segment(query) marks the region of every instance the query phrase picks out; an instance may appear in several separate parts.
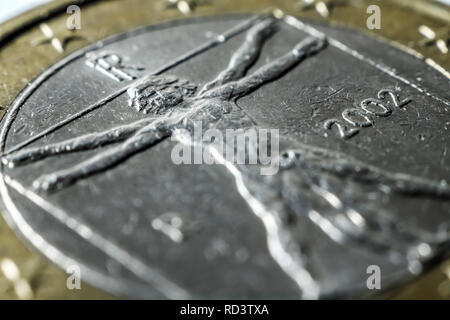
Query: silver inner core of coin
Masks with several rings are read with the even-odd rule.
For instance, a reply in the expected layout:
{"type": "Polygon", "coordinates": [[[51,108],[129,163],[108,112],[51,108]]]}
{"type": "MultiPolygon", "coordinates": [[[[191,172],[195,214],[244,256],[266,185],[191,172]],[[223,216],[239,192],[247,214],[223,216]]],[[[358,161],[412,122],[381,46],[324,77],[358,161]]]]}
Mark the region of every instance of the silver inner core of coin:
{"type": "MultiPolygon", "coordinates": [[[[418,59],[386,44],[353,31],[306,23],[290,16],[279,19],[269,16],[231,16],[180,21],[145,28],[105,40],[73,54],[52,66],[31,83],[10,107],[1,124],[2,177],[0,187],[5,218],[33,246],[64,269],[74,264],[81,267],[83,279],[119,295],[141,298],[291,298],[356,297],[373,293],[366,283],[374,267],[381,272],[383,290],[407,280],[424,270],[429,262],[445,254],[449,242],[450,186],[450,154],[449,79],[418,59]],[[224,135],[232,129],[238,138],[261,129],[278,133],[269,147],[277,145],[278,155],[272,153],[273,174],[262,174],[263,164],[240,164],[223,156],[217,145],[203,138],[211,128],[224,135]],[[209,156],[217,164],[175,164],[172,154],[180,145],[209,156]]],[[[259,142],[251,147],[261,151],[259,142]]]]}

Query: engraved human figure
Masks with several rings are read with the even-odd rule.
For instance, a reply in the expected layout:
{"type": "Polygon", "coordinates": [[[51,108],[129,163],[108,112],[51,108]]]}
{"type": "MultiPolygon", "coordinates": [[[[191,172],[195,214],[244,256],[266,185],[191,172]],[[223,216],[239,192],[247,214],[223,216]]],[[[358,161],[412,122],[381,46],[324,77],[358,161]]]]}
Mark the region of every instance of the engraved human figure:
{"type": "MultiPolygon", "coordinates": [[[[336,242],[364,248],[370,247],[372,251],[388,252],[393,260],[401,258],[409,263],[415,261],[418,248],[425,243],[432,245],[448,240],[448,231],[438,235],[425,232],[414,226],[407,226],[399,230],[397,222],[379,208],[375,200],[368,198],[361,186],[369,187],[379,199],[383,193],[409,195],[420,194],[433,197],[450,198],[450,188],[444,181],[440,182],[384,170],[358,160],[347,155],[304,144],[282,135],[280,141],[281,156],[278,160],[282,170],[272,176],[260,176],[257,166],[238,165],[226,162],[226,168],[234,176],[241,195],[266,226],[269,250],[283,270],[297,282],[305,294],[312,298],[318,296],[318,287],[308,266],[308,256],[302,249],[309,230],[298,232],[308,224],[302,222],[308,221],[324,231],[327,236],[336,242]],[[366,203],[361,203],[360,199],[366,199],[366,203]]],[[[176,135],[181,128],[193,132],[195,123],[201,121],[205,130],[212,127],[222,130],[229,128],[249,129],[258,127],[254,120],[234,103],[237,99],[280,77],[307,57],[320,51],[327,45],[325,39],[308,37],[283,56],[263,66],[250,75],[246,75],[247,71],[257,60],[263,44],[270,34],[275,31],[273,19],[267,19],[252,27],[247,34],[244,42],[231,58],[227,68],[200,90],[188,81],[169,76],[150,77],[132,87],[128,92],[130,99],[130,107],[146,115],[144,119],[102,132],[93,133],[41,147],[22,149],[2,159],[8,166],[19,166],[51,156],[78,151],[94,149],[107,144],[118,144],[72,167],[41,176],[32,184],[36,189],[48,192],[68,186],[79,180],[118,164],[134,154],[147,149],[167,138],[176,135]]]]}
{"type": "Polygon", "coordinates": [[[4,158],[3,162],[11,167],[36,161],[47,157],[84,150],[94,149],[102,145],[116,143],[120,144],[72,167],[54,172],[43,176],[34,181],[33,187],[38,190],[49,191],[66,187],[78,180],[115,165],[136,153],[146,149],[176,133],[178,129],[192,129],[194,121],[202,121],[204,127],[226,128],[232,125],[242,128],[251,127],[255,125],[250,117],[234,103],[236,99],[246,95],[266,83],[279,77],[307,57],[323,49],[326,44],[326,40],[313,37],[306,38],[283,56],[263,66],[250,75],[246,75],[247,70],[256,62],[264,42],[275,29],[275,19],[267,18],[252,27],[247,33],[244,43],[231,57],[228,67],[211,82],[207,84],[197,93],[197,87],[187,81],[170,76],[157,76],[148,78],[129,89],[130,102],[129,106],[147,116],[143,119],[130,124],[118,126],[103,132],[94,133],[41,147],[24,149],[4,158]]]}

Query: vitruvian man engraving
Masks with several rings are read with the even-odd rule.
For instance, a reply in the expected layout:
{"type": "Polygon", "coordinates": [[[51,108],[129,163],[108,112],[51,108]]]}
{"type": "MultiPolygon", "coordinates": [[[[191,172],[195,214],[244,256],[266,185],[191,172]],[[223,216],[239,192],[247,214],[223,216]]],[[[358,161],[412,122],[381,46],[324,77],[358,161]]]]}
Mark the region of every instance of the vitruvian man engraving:
{"type": "Polygon", "coordinates": [[[326,44],[325,39],[308,37],[283,56],[265,65],[250,75],[246,75],[246,71],[256,62],[265,41],[275,30],[275,19],[267,18],[250,29],[242,46],[233,54],[227,68],[212,81],[198,91],[197,86],[172,76],[156,76],[136,85],[128,90],[130,98],[129,106],[137,111],[147,115],[145,119],[129,124],[116,127],[103,132],[94,133],[41,147],[23,149],[5,158],[3,162],[11,167],[28,163],[52,156],[84,150],[94,149],[102,145],[117,143],[120,144],[72,167],[42,176],[34,182],[34,187],[39,190],[50,191],[67,186],[94,173],[102,171],[151,146],[169,137],[180,128],[189,129],[193,121],[202,121],[205,127],[214,125],[223,128],[231,126],[233,122],[238,121],[241,128],[255,125],[247,114],[238,108],[234,102],[238,98],[244,96],[266,83],[279,77],[307,57],[323,49],[326,44]]]}
{"type": "MultiPolygon", "coordinates": [[[[370,247],[372,251],[389,252],[391,258],[410,264],[420,258],[418,248],[424,244],[438,244],[449,239],[449,230],[439,235],[425,232],[418,226],[402,226],[401,231],[397,221],[376,203],[383,195],[408,196],[417,195],[450,199],[450,189],[446,181],[435,181],[406,174],[390,172],[361,161],[344,154],[307,145],[286,136],[280,136],[281,155],[278,160],[281,170],[273,176],[262,176],[248,166],[225,163],[229,173],[235,177],[239,192],[266,227],[269,250],[282,269],[297,282],[304,292],[313,297],[318,295],[318,286],[315,282],[313,273],[308,268],[308,258],[302,247],[308,230],[300,231],[312,223],[322,230],[329,238],[339,243],[350,243],[355,247],[370,247]]],[[[52,156],[93,149],[110,144],[114,145],[73,166],[44,175],[34,181],[33,186],[38,191],[49,192],[64,188],[80,180],[110,168],[170,137],[176,136],[181,128],[193,132],[195,123],[201,122],[205,130],[212,127],[222,130],[229,128],[249,129],[259,127],[255,120],[236,104],[236,100],[281,77],[309,57],[325,49],[327,45],[326,38],[308,37],[297,44],[293,49],[249,74],[248,70],[255,64],[267,39],[277,30],[274,18],[266,18],[255,25],[247,32],[245,40],[232,56],[227,67],[212,80],[201,88],[187,80],[168,75],[148,77],[128,89],[129,102],[128,109],[145,114],[143,119],[106,130],[43,146],[18,150],[4,157],[2,161],[10,167],[20,166],[52,156]]]]}

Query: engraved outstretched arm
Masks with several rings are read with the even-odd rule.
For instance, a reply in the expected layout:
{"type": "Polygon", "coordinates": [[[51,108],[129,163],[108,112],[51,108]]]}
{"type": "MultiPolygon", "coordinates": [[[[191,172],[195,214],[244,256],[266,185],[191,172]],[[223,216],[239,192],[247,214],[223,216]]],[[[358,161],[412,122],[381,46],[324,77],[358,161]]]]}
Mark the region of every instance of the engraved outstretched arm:
{"type": "Polygon", "coordinates": [[[250,29],[247,34],[245,41],[242,45],[233,55],[230,60],[229,64],[226,69],[217,76],[213,81],[206,84],[199,93],[201,95],[211,89],[242,77],[250,66],[257,60],[263,44],[268,37],[274,30],[274,24],[275,20],[272,18],[267,18],[250,29]]]}
{"type": "Polygon", "coordinates": [[[247,94],[256,89],[265,83],[273,80],[279,77],[306,57],[315,53],[323,49],[326,45],[326,41],[327,40],[313,37],[309,37],[302,41],[288,53],[281,57],[267,64],[252,74],[240,80],[228,83],[204,93],[203,98],[218,97],[218,96],[229,99],[236,98],[247,94]]]}
{"type": "Polygon", "coordinates": [[[152,146],[170,136],[171,130],[161,122],[159,126],[154,124],[150,124],[140,129],[136,133],[121,144],[100,153],[87,160],[80,163],[70,168],[54,172],[50,174],[44,175],[37,179],[33,183],[33,187],[38,190],[48,192],[66,187],[74,183],[79,180],[89,176],[95,173],[103,171],[123,161],[129,157],[152,146]]]}
{"type": "Polygon", "coordinates": [[[106,131],[89,134],[59,142],[43,146],[24,149],[2,158],[2,162],[10,167],[13,167],[23,165],[43,159],[47,157],[67,153],[78,151],[91,150],[103,145],[119,142],[126,139],[148,123],[150,119],[145,119],[129,124],[115,127],[106,131]]]}

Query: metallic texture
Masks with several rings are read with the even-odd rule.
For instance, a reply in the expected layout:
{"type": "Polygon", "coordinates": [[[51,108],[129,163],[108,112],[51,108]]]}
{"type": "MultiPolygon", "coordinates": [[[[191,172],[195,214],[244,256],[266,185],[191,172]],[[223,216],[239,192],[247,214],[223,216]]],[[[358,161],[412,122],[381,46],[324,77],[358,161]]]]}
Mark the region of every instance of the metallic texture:
{"type": "MultiPolygon", "coordinates": [[[[266,179],[254,174],[253,170],[225,163],[225,169],[214,168],[213,173],[222,176],[225,171],[232,176],[231,182],[223,175],[222,187],[230,191],[229,202],[236,202],[228,217],[215,218],[217,222],[232,218],[236,212],[244,213],[246,207],[252,209],[248,213],[254,213],[256,220],[239,215],[240,219],[250,219],[245,225],[249,228],[253,228],[262,222],[262,228],[256,227],[255,232],[246,232],[254,236],[255,242],[239,248],[225,236],[227,232],[222,223],[219,227],[210,227],[209,223],[185,213],[187,208],[193,205],[184,205],[151,218],[150,226],[156,234],[160,233],[163,238],[159,239],[157,235],[154,240],[165,248],[166,255],[177,257],[169,252],[173,245],[182,247],[191,242],[190,237],[201,230],[217,230],[218,234],[203,242],[212,245],[203,251],[207,259],[229,261],[234,253],[238,262],[261,264],[271,271],[267,274],[276,275],[273,282],[264,284],[272,287],[271,291],[264,289],[263,283],[255,279],[250,286],[248,282],[252,277],[244,278],[240,288],[235,284],[238,293],[250,297],[297,297],[311,298],[327,296],[362,296],[370,293],[362,287],[365,274],[349,275],[337,266],[332,257],[337,251],[310,250],[320,243],[333,243],[365,252],[370,252],[385,258],[382,263],[391,275],[387,283],[396,285],[412,277],[406,275],[419,273],[430,258],[439,256],[447,239],[447,231],[443,217],[431,215],[428,221],[419,220],[423,210],[442,212],[438,207],[448,205],[448,191],[446,169],[446,146],[436,139],[432,141],[437,153],[429,153],[441,166],[441,170],[425,159],[425,175],[412,164],[408,170],[402,170],[408,162],[406,156],[390,158],[388,154],[393,152],[385,148],[377,158],[375,150],[386,147],[377,136],[380,131],[389,129],[393,136],[393,143],[402,139],[401,128],[394,125],[398,121],[406,121],[400,114],[411,116],[410,110],[417,110],[418,115],[424,112],[420,106],[425,105],[440,111],[427,111],[425,118],[437,123],[441,120],[433,118],[433,112],[445,112],[448,105],[448,96],[445,92],[445,82],[440,82],[435,79],[446,79],[442,75],[383,43],[352,35],[346,31],[311,24],[286,16],[277,26],[282,25],[282,31],[274,33],[264,33],[269,27],[253,27],[241,41],[241,46],[233,39],[229,38],[235,49],[226,49],[229,56],[228,67],[224,64],[225,69],[216,69],[219,75],[208,82],[203,82],[206,77],[187,73],[184,64],[196,59],[197,54],[204,56],[216,46],[221,46],[224,38],[220,36],[200,49],[193,49],[180,57],[177,63],[157,68],[147,66],[148,60],[144,61],[131,57],[132,52],[116,55],[118,48],[111,50],[115,41],[125,41],[134,37],[132,33],[111,42],[106,41],[92,47],[93,57],[86,54],[84,65],[88,68],[86,73],[100,71],[98,81],[104,85],[103,90],[112,92],[91,103],[90,107],[75,113],[68,117],[57,117],[53,123],[37,128],[17,127],[16,123],[31,124],[29,120],[16,121],[18,117],[24,116],[27,111],[21,111],[15,114],[13,107],[7,121],[14,126],[7,137],[12,137],[13,141],[7,143],[3,161],[11,166],[4,178],[3,192],[7,187],[13,194],[11,201],[6,201],[6,207],[17,205],[21,208],[15,213],[8,209],[10,223],[18,218],[36,205],[46,209],[49,215],[36,214],[34,218],[25,222],[35,226],[40,225],[37,215],[46,221],[59,221],[58,223],[50,222],[48,228],[54,227],[54,230],[68,229],[77,236],[70,240],[72,236],[68,234],[58,239],[49,239],[49,233],[42,230],[30,237],[33,233],[21,230],[32,244],[36,246],[50,258],[63,266],[60,253],[71,252],[70,256],[75,257],[75,261],[65,258],[67,263],[82,262],[87,280],[120,295],[147,297],[162,297],[171,298],[207,296],[211,297],[207,288],[201,288],[196,284],[186,284],[182,276],[171,274],[170,267],[164,268],[164,273],[152,263],[148,263],[141,253],[135,254],[135,246],[127,247],[131,244],[126,242],[117,245],[105,231],[102,224],[90,229],[86,221],[90,217],[82,217],[78,215],[81,211],[66,210],[67,199],[76,187],[96,193],[94,185],[89,179],[100,179],[104,172],[82,180],[77,176],[61,189],[56,188],[53,192],[39,194],[28,187],[33,185],[32,172],[37,173],[57,168],[67,171],[76,168],[69,163],[78,162],[81,153],[72,155],[71,150],[67,150],[67,146],[82,149],[88,149],[85,154],[91,154],[91,159],[97,157],[90,149],[106,144],[125,141],[136,134],[139,113],[133,113],[132,108],[146,113],[146,117],[162,118],[164,123],[171,117],[169,109],[185,98],[177,95],[177,91],[169,90],[162,101],[153,98],[154,92],[153,88],[165,83],[179,83],[179,89],[193,95],[185,99],[221,99],[230,98],[235,93],[235,87],[230,88],[229,83],[239,84],[241,76],[247,77],[250,82],[243,82],[243,95],[238,101],[239,109],[230,112],[231,118],[227,121],[221,120],[229,126],[240,128],[244,123],[278,127],[282,123],[287,125],[282,134],[282,142],[283,158],[279,158],[283,169],[276,176],[266,179]],[[354,64],[359,63],[366,76],[377,70],[380,74],[372,74],[370,83],[363,86],[350,78],[340,79],[335,77],[332,81],[322,78],[316,82],[331,84],[328,93],[314,83],[309,86],[298,73],[306,67],[309,81],[311,73],[311,65],[319,61],[333,61],[338,51],[354,59],[354,64]],[[296,84],[299,80],[303,85],[297,99],[281,99],[289,110],[296,110],[292,102],[302,105],[307,101],[313,106],[328,105],[328,111],[313,108],[311,122],[304,121],[306,115],[293,113],[288,117],[281,112],[278,117],[266,118],[263,109],[267,113],[270,103],[276,105],[275,99],[272,103],[270,97],[280,98],[279,94],[274,94],[272,89],[279,88],[275,92],[285,90],[289,81],[296,84]],[[84,126],[78,124],[111,107],[115,110],[120,106],[124,108],[122,114],[134,125],[124,125],[111,130],[100,131],[90,134],[84,126]],[[312,36],[313,44],[321,43],[326,36],[329,46],[320,50],[317,54],[306,59],[296,66],[306,44],[292,38],[285,33],[287,26],[297,28],[305,37],[312,36]],[[92,247],[98,249],[111,258],[105,270],[97,269],[104,264],[89,260],[97,256],[93,248],[92,254],[79,254],[83,251],[63,247],[68,243],[78,244],[81,239],[85,239],[92,247]],[[300,43],[297,49],[280,58],[286,51],[281,50],[282,44],[270,44],[277,39],[290,43],[292,48],[286,48],[287,52],[300,43]],[[413,214],[403,215],[408,211],[400,205],[408,203],[415,208],[413,214]],[[314,255],[332,258],[329,262],[321,261],[319,269],[314,255]],[[263,248],[265,237],[268,251],[255,257],[255,252],[263,248]],[[354,133],[345,140],[340,140],[339,134],[349,131],[354,133]],[[368,52],[362,49],[366,43],[371,41],[374,51],[368,52]],[[300,234],[307,234],[316,240],[309,243],[307,239],[298,239],[300,234]],[[302,228],[303,223],[318,231],[306,233],[302,228]],[[289,117],[302,123],[296,129],[289,122],[289,117]],[[236,118],[242,118],[242,112],[250,114],[247,121],[236,121],[236,118]],[[249,69],[250,76],[243,76],[252,64],[264,72],[249,69]],[[67,126],[71,126],[73,131],[70,136],[62,133],[67,126]],[[423,200],[422,207],[413,205],[418,198],[423,200]],[[263,85],[271,76],[276,76],[277,80],[263,85]],[[354,103],[354,108],[346,108],[344,101],[354,103]],[[265,46],[269,52],[260,49],[262,42],[269,42],[265,46]],[[387,166],[387,161],[392,162],[393,158],[400,163],[387,166]],[[328,266],[333,268],[325,272],[318,271],[328,266]],[[315,85],[319,92],[314,96],[312,89],[315,85]],[[266,102],[254,103],[258,96],[266,102]],[[393,53],[388,57],[383,54],[383,50],[393,53]],[[263,107],[261,111],[254,110],[252,106],[263,107]],[[354,283],[353,289],[348,286],[343,283],[354,283]],[[274,53],[272,49],[279,47],[281,51],[274,53]],[[48,164],[54,157],[58,163],[48,164]],[[292,63],[292,67],[287,70],[283,67],[292,63]],[[20,171],[12,166],[16,164],[21,166],[20,171]],[[131,283],[131,287],[122,285],[127,281],[131,283]],[[267,264],[267,256],[274,260],[267,264]],[[197,96],[192,92],[202,90],[197,96]],[[239,196],[245,203],[238,203],[239,196]],[[412,70],[405,68],[408,62],[412,70]],[[400,229],[398,221],[402,221],[403,225],[400,229]],[[167,72],[172,76],[159,75],[167,72]],[[145,74],[152,74],[146,78],[141,77],[145,74]],[[344,148],[336,150],[333,145],[344,148]],[[25,201],[17,199],[29,199],[29,204],[25,201]],[[259,90],[247,89],[253,86],[259,90]],[[340,127],[335,133],[334,126],[340,127]],[[361,150],[368,158],[362,157],[361,150]],[[356,92],[349,88],[359,88],[356,92]],[[340,110],[340,115],[332,110],[340,110]],[[271,61],[265,66],[261,63],[271,61]],[[365,64],[373,69],[366,69],[365,64]],[[113,85],[110,81],[115,82],[118,86],[113,85]],[[350,93],[356,96],[349,98],[350,93]],[[346,125],[340,125],[343,120],[346,125]],[[280,63],[276,63],[278,56],[280,63]],[[114,104],[117,99],[120,103],[114,104]],[[120,267],[114,262],[119,262],[120,267]]],[[[188,15],[203,15],[214,14],[215,10],[225,12],[246,11],[245,6],[252,7],[253,12],[267,8],[267,4],[261,2],[235,5],[228,4],[222,8],[220,3],[195,7],[195,10],[180,10],[179,14],[188,15]]],[[[30,100],[42,90],[42,81],[49,82],[74,62],[67,58],[53,68],[53,72],[44,74],[30,85],[26,92],[31,93],[30,100]]],[[[419,140],[408,143],[420,149],[417,143],[425,143],[433,137],[441,137],[445,140],[445,130],[434,135],[433,128],[426,125],[419,125],[421,117],[417,117],[417,125],[410,129],[419,140]]],[[[132,212],[132,207],[136,205],[140,196],[136,195],[135,202],[130,207],[129,222],[122,224],[122,231],[114,231],[114,237],[119,237],[119,233],[127,234],[136,232],[136,222],[141,219],[132,212]]],[[[97,6],[107,8],[113,12],[130,3],[140,3],[139,7],[153,5],[148,3],[142,4],[138,1],[114,1],[103,4],[87,6],[84,12],[96,12],[97,6]]],[[[104,34],[93,32],[88,35],[82,35],[84,40],[66,44],[69,53],[91,40],[104,38],[104,34]]],[[[12,290],[23,294],[21,298],[28,298],[36,294],[30,285],[28,290],[21,291],[17,289],[22,278],[14,276],[10,280],[12,290]]],[[[440,46],[438,51],[439,55],[433,55],[433,60],[423,58],[427,64],[436,68],[445,75],[445,70],[437,65],[436,61],[446,66],[440,46]]],[[[330,19],[338,19],[340,11],[346,12],[357,2],[351,1],[351,5],[336,6],[330,19]]],[[[56,62],[62,52],[56,48],[56,53],[40,60],[43,66],[56,62]]],[[[176,16],[172,9],[153,17],[152,23],[176,16]]],[[[213,189],[208,181],[191,177],[191,184],[209,186],[208,195],[213,189]]],[[[149,131],[153,134],[158,130],[157,139],[161,139],[169,133],[164,129],[151,127],[149,131]]],[[[109,34],[129,29],[132,25],[124,23],[124,25],[108,29],[109,34]]],[[[138,14],[134,19],[134,23],[149,24],[148,16],[138,14]]],[[[238,280],[242,273],[227,263],[230,275],[238,280]]],[[[423,46],[403,41],[404,45],[409,44],[424,53],[429,51],[431,46],[423,46]]],[[[133,156],[120,164],[118,167],[137,166],[133,156]]],[[[168,151],[163,142],[154,146],[150,138],[151,150],[168,151]]],[[[62,280],[58,297],[77,294],[67,292],[62,280]]],[[[227,115],[227,110],[218,113],[208,109],[205,114],[223,117],[227,115]]],[[[237,296],[231,290],[222,292],[214,292],[220,297],[237,296]]],[[[28,99],[16,100],[15,106],[27,105],[32,102],[28,99]]],[[[105,146],[102,156],[108,153],[116,155],[118,151],[105,146]]],[[[5,270],[13,270],[12,259],[4,261],[5,270]]],[[[9,104],[18,92],[13,90],[14,94],[1,98],[9,104]]],[[[7,36],[1,39],[11,39],[12,34],[6,26],[2,34],[7,36]]],[[[402,39],[388,34],[396,31],[385,27],[385,37],[402,39]]],[[[173,179],[173,192],[179,189],[186,191],[182,186],[174,187],[181,182],[173,179]]],[[[434,28],[435,19],[426,22],[424,18],[420,23],[434,28]]],[[[220,282],[221,276],[228,273],[224,271],[218,275],[210,274],[215,280],[220,282]]],[[[13,81],[6,85],[9,93],[11,84],[19,89],[21,84],[13,81]]],[[[35,183],[38,191],[45,189],[51,190],[54,185],[50,183],[46,189],[35,183]]],[[[95,209],[96,214],[103,215],[93,201],[89,206],[95,209]]],[[[214,216],[214,210],[197,208],[192,211],[201,212],[205,210],[214,216]]],[[[352,261],[351,255],[347,258],[343,253],[339,255],[343,261],[352,261]]],[[[287,3],[282,9],[287,11],[296,9],[287,3]]],[[[321,66],[319,74],[327,75],[326,66],[321,66]]],[[[40,71],[30,68],[31,79],[40,71]]],[[[41,116],[51,111],[43,105],[41,116]]],[[[36,33],[28,35],[35,39],[39,38],[37,29],[36,33]]],[[[105,124],[113,119],[107,117],[101,124],[105,124]]],[[[69,92],[73,89],[62,89],[58,93],[69,92]]],[[[69,108],[75,101],[70,101],[64,108],[69,108]]],[[[81,101],[76,101],[76,105],[87,106],[81,101]]],[[[254,275],[256,268],[254,264],[250,269],[254,275]]],[[[222,56],[219,60],[224,62],[228,60],[222,56]]],[[[160,171],[164,166],[158,160],[160,171]]],[[[421,35],[418,31],[417,38],[419,43],[421,35]]],[[[408,149],[405,154],[411,153],[414,149],[408,149]]],[[[26,73],[27,68],[22,68],[22,74],[26,73]]],[[[99,122],[94,128],[103,127],[99,122]]],[[[415,56],[422,58],[419,53],[414,52],[415,56]]],[[[109,220],[118,215],[113,213],[109,220]]],[[[8,57],[7,46],[4,55],[8,57]]],[[[159,196],[164,197],[164,192],[160,192],[159,196]]],[[[212,150],[212,155],[220,156],[212,150]]],[[[417,160],[424,155],[416,155],[417,160]]],[[[86,164],[82,162],[76,166],[82,166],[86,164]]],[[[161,179],[171,179],[170,175],[161,179]]],[[[64,16],[60,17],[63,26],[64,16]]],[[[216,64],[210,61],[211,68],[216,64]]],[[[140,158],[143,153],[135,155],[140,158]]],[[[114,229],[113,224],[106,223],[114,229]]],[[[359,270],[356,265],[353,270],[359,270]]],[[[157,34],[157,27],[153,32],[157,34]]],[[[233,36],[240,37],[232,32],[233,36]]],[[[389,21],[389,17],[383,21],[389,21]]],[[[46,47],[40,46],[35,49],[46,47]]]]}

